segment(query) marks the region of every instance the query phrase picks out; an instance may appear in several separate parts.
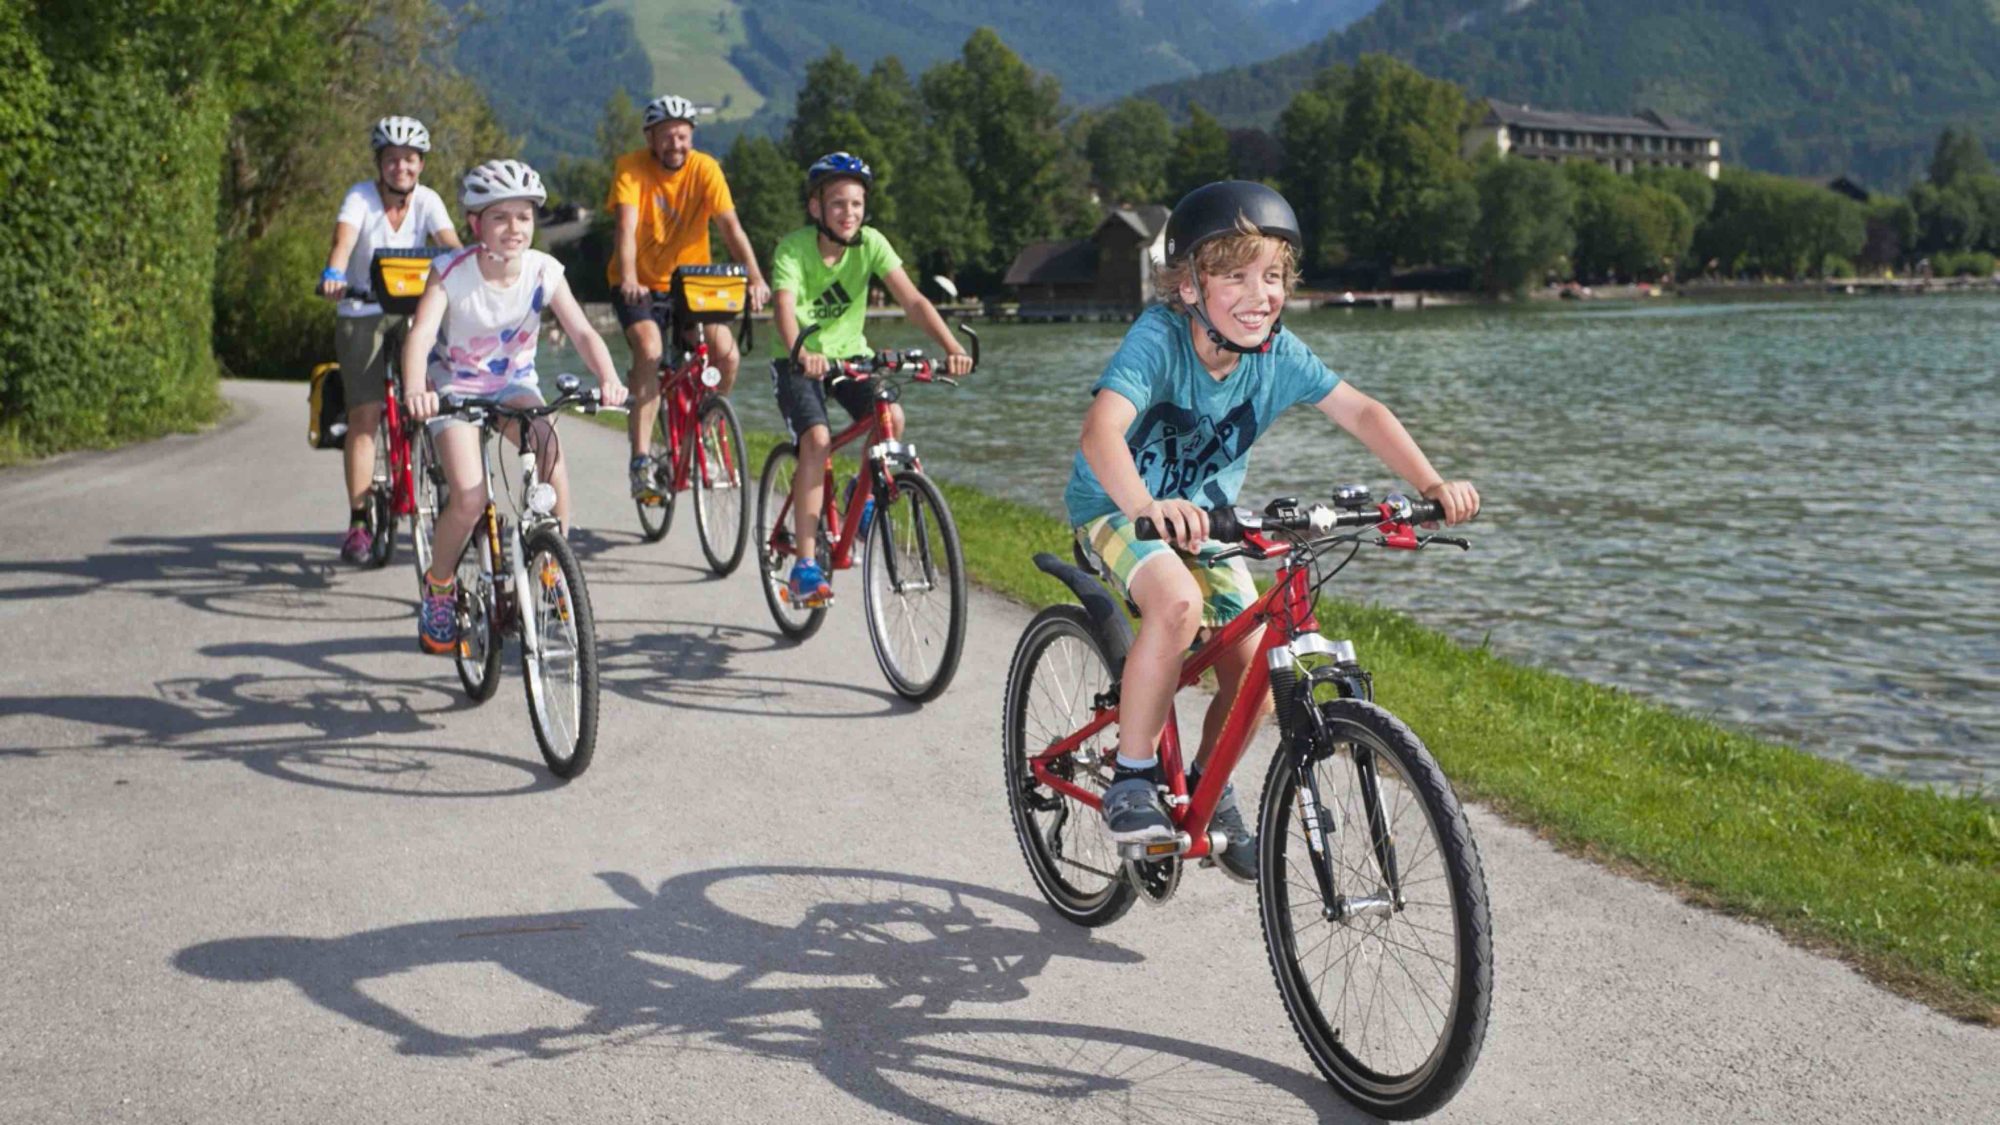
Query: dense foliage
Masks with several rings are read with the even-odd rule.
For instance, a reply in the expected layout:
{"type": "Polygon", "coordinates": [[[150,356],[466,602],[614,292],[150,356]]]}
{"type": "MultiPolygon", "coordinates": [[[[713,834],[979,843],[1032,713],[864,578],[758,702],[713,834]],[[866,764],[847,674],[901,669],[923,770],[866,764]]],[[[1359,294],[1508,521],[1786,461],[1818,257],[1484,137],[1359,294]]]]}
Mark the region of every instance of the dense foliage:
{"type": "Polygon", "coordinates": [[[1322,69],[1373,53],[1391,54],[1484,97],[1585,112],[1629,113],[1649,106],[1715,128],[1723,135],[1725,162],[1790,173],[1854,173],[1871,182],[1899,188],[1921,172],[1931,139],[1946,125],[1969,123],[1982,135],[2000,134],[2000,6],[1983,0],[1657,0],[1386,0],[1372,14],[1322,41],[1272,60],[1145,90],[1179,116],[1195,100],[1229,123],[1269,123],[1322,69]]]}

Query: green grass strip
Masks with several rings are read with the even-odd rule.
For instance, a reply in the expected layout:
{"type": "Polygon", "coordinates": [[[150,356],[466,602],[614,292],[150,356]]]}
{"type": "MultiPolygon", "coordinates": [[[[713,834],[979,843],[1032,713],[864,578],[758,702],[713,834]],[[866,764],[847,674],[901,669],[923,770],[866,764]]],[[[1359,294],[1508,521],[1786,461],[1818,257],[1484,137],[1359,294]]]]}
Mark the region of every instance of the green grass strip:
{"type": "MultiPolygon", "coordinates": [[[[1980,795],[1945,795],[1888,781],[1600,686],[1526,666],[1459,644],[1397,612],[1329,599],[1319,609],[1326,634],[1352,640],[1376,678],[1378,699],[1422,736],[1464,797],[1478,800],[1563,848],[1668,887],[1690,901],[1762,922],[1801,945],[1842,958],[1880,983],[1965,1020],[2000,1024],[2000,812],[1980,795]]],[[[958,484],[940,482],[957,521],[972,579],[1035,608],[1069,599],[1068,590],[1033,567],[1038,550],[1068,556],[1065,525],[1041,511],[958,484]]],[[[751,468],[759,468],[775,437],[753,433],[751,468]]]]}

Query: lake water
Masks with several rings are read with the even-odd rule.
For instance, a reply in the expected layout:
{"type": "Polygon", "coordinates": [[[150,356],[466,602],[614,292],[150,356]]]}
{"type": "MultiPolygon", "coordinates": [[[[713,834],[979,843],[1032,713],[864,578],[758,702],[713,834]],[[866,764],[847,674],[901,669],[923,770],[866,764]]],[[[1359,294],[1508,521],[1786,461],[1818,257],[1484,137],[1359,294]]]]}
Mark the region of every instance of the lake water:
{"type": "MultiPolygon", "coordinates": [[[[1923,784],[2000,787],[2000,301],[1992,295],[1579,305],[1388,312],[1328,311],[1288,316],[1288,324],[1354,385],[1392,406],[1443,472],[1477,482],[1486,508],[1467,532],[1475,551],[1423,558],[1372,551],[1333,584],[1339,595],[1395,607],[1455,637],[1546,668],[1617,686],[1883,775],[1923,784]]],[[[1123,324],[983,327],[984,366],[960,391],[916,387],[905,401],[930,470],[1058,513],[1089,385],[1123,334],[1123,324]]],[[[1285,417],[1255,450],[1242,501],[1256,506],[1281,493],[1322,499],[1337,482],[1395,483],[1364,448],[1308,408],[1285,417]]],[[[760,358],[736,397],[746,425],[779,428],[760,358]]],[[[906,324],[879,321],[870,338],[879,347],[920,342],[906,324]]],[[[760,353],[774,337],[760,326],[760,353]]]]}

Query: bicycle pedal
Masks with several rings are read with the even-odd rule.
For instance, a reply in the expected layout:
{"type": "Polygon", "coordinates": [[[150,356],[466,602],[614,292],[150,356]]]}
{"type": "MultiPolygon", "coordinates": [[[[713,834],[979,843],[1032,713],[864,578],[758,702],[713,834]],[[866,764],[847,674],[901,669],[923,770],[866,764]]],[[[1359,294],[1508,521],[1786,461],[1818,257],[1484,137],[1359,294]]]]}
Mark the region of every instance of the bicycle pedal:
{"type": "Polygon", "coordinates": [[[1185,833],[1177,833],[1172,839],[1144,842],[1119,843],[1117,847],[1121,859],[1134,862],[1157,861],[1179,856],[1186,852],[1191,845],[1191,838],[1185,833]]]}

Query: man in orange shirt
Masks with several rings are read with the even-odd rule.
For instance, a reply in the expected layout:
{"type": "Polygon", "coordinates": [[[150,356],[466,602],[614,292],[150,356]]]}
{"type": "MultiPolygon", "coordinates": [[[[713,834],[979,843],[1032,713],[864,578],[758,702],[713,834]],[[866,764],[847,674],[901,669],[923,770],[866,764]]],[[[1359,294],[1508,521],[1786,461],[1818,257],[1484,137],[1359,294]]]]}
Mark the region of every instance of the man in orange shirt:
{"type": "MultiPolygon", "coordinates": [[[[692,147],[696,107],[684,98],[664,94],[645,106],[644,121],[647,146],[618,158],[607,204],[617,216],[617,242],[606,276],[613,289],[613,306],[631,349],[629,434],[632,496],[643,499],[655,492],[648,445],[659,398],[657,374],[672,310],[664,296],[676,266],[709,264],[708,223],[715,222],[731,255],[746,268],[751,310],[761,310],[771,294],[739,219],[718,161],[692,147]]],[[[733,387],[740,358],[729,326],[711,323],[704,328],[724,395],[733,387]]]]}

